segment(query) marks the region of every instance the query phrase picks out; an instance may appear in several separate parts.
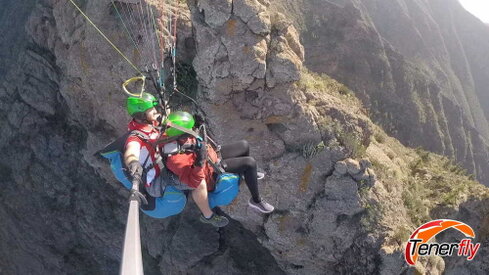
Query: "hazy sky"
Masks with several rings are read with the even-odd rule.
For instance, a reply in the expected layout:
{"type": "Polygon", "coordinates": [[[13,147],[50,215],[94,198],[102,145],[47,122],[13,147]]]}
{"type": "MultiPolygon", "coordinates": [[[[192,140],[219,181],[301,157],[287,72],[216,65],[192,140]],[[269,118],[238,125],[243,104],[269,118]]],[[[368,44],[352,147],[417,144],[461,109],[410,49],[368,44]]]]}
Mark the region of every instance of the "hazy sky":
{"type": "Polygon", "coordinates": [[[464,7],[464,8],[484,22],[489,23],[489,0],[459,0],[459,1],[464,7]]]}

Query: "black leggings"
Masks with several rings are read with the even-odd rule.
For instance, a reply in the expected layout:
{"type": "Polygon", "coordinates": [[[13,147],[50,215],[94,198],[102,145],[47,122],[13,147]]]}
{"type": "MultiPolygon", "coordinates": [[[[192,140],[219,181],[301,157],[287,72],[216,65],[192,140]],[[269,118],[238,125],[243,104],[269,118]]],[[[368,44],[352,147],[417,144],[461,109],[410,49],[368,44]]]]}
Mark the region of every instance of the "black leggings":
{"type": "Polygon", "coordinates": [[[227,172],[242,174],[244,175],[246,184],[251,193],[252,199],[256,202],[260,202],[260,197],[258,189],[257,171],[257,167],[256,160],[252,157],[249,156],[249,145],[246,140],[242,140],[231,144],[224,145],[221,147],[221,151],[222,161],[227,172]]]}

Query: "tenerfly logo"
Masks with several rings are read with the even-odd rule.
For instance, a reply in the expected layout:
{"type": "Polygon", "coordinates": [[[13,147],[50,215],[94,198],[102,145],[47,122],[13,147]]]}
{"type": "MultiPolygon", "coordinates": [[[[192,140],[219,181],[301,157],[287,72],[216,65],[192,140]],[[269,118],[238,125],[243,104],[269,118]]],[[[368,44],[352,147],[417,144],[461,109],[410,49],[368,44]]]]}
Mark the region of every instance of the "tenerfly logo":
{"type": "Polygon", "coordinates": [[[405,251],[405,258],[408,264],[415,265],[416,262],[419,256],[435,255],[442,256],[448,256],[455,255],[465,257],[470,261],[475,257],[480,247],[480,243],[474,243],[472,239],[476,237],[474,231],[469,225],[458,221],[446,219],[440,219],[425,223],[414,231],[407,243],[405,251]],[[464,234],[468,238],[463,239],[456,243],[428,243],[431,239],[441,232],[448,229],[455,229],[464,234]]]}

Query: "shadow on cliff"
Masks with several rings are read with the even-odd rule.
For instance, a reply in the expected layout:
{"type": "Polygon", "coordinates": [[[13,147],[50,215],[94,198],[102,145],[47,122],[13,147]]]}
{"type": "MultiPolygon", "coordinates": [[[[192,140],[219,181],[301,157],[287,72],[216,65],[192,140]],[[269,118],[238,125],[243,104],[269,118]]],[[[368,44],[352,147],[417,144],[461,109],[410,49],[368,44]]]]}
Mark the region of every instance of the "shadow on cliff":
{"type": "MultiPolygon", "coordinates": [[[[441,206],[435,208],[430,212],[432,219],[452,219],[466,223],[473,228],[476,233],[476,237],[473,241],[481,244],[480,248],[475,257],[472,261],[467,261],[466,257],[457,256],[445,257],[445,274],[488,274],[489,254],[489,198],[480,199],[470,196],[467,200],[459,205],[458,209],[441,206]]],[[[441,242],[458,243],[464,236],[459,232],[455,230],[448,230],[436,235],[437,242],[441,242]]]]}

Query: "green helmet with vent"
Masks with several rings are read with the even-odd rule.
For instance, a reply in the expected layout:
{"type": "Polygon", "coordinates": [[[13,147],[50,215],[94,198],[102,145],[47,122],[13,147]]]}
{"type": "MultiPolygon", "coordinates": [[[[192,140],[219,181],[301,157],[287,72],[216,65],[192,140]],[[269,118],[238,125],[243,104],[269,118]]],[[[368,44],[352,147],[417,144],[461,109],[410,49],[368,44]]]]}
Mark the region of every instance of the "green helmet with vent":
{"type": "MultiPolygon", "coordinates": [[[[174,124],[190,130],[192,129],[195,124],[195,121],[192,115],[186,112],[182,111],[176,111],[178,112],[173,112],[169,114],[166,120],[166,122],[170,122],[174,124]]],[[[179,130],[172,127],[168,127],[165,132],[167,136],[171,137],[176,136],[183,134],[184,134],[184,132],[179,130]]]]}
{"type": "Polygon", "coordinates": [[[129,115],[133,116],[138,113],[143,113],[149,109],[158,105],[158,100],[151,94],[144,92],[141,97],[135,97],[131,96],[127,98],[127,110],[129,114],[129,115]]]}

